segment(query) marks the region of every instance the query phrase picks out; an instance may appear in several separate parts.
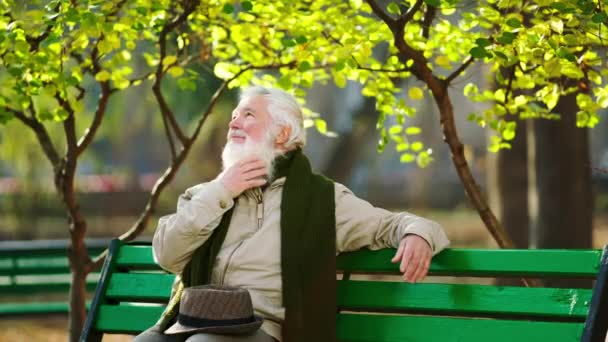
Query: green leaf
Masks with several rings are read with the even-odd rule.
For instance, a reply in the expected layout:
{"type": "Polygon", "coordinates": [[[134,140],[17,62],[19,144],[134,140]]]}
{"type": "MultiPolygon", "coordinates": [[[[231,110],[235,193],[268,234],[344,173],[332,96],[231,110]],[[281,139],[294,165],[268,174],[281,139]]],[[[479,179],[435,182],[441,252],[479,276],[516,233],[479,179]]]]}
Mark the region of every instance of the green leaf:
{"type": "Polygon", "coordinates": [[[230,14],[234,12],[234,6],[230,4],[225,4],[222,11],[226,14],[230,14]]]}
{"type": "Polygon", "coordinates": [[[233,71],[233,67],[231,64],[223,62],[219,62],[215,65],[214,70],[214,72],[216,76],[222,79],[226,80],[232,78],[235,74],[233,71]]]}
{"type": "Polygon", "coordinates": [[[423,90],[419,87],[410,87],[408,90],[408,94],[411,99],[416,100],[420,100],[424,99],[424,94],[423,90]]]}
{"type": "Polygon", "coordinates": [[[418,154],[417,159],[416,161],[419,167],[424,168],[428,166],[432,161],[433,159],[431,156],[432,151],[429,149],[426,151],[424,151],[418,154]]]}
{"type": "Polygon", "coordinates": [[[513,40],[518,36],[514,33],[510,32],[503,32],[501,36],[499,36],[496,40],[500,43],[504,45],[507,45],[512,44],[513,40]]]}
{"type": "Polygon", "coordinates": [[[398,134],[402,132],[403,127],[399,125],[394,125],[390,127],[389,132],[390,135],[394,135],[398,134]]]}
{"type": "Polygon", "coordinates": [[[178,77],[184,74],[184,69],[181,67],[176,66],[171,68],[168,71],[169,74],[174,77],[178,77]]]}
{"type": "Polygon", "coordinates": [[[53,120],[59,122],[63,121],[68,118],[69,114],[64,108],[60,107],[57,107],[53,112],[53,120]]]}
{"type": "Polygon", "coordinates": [[[108,71],[104,70],[102,70],[95,75],[95,79],[100,82],[104,82],[109,80],[111,76],[111,75],[108,71]]]}
{"type": "Polygon", "coordinates": [[[420,128],[415,126],[411,126],[411,127],[406,128],[405,133],[408,135],[416,135],[421,133],[421,129],[420,128]]]}
{"type": "Polygon", "coordinates": [[[286,37],[281,40],[282,45],[286,47],[293,47],[297,45],[296,41],[292,38],[288,38],[286,37]]]}
{"type": "Polygon", "coordinates": [[[556,56],[558,56],[560,58],[565,59],[571,62],[576,62],[576,57],[571,51],[564,47],[559,47],[556,51],[556,56]]]}
{"type": "Polygon", "coordinates": [[[337,87],[338,86],[340,88],[344,88],[346,85],[347,84],[347,80],[344,74],[340,72],[334,72],[334,81],[337,87]]]}
{"type": "Polygon", "coordinates": [[[480,38],[476,39],[475,43],[479,46],[483,48],[488,46],[491,45],[491,41],[489,39],[485,38],[480,38]]]}
{"type": "Polygon", "coordinates": [[[416,159],[415,155],[414,155],[410,153],[405,153],[401,155],[400,160],[401,163],[408,163],[412,162],[416,159]]]}
{"type": "Polygon", "coordinates": [[[424,0],[427,5],[435,7],[439,7],[441,5],[441,1],[439,0],[424,0]]]}
{"type": "Polygon", "coordinates": [[[551,18],[550,23],[551,28],[559,34],[562,34],[563,32],[563,28],[564,24],[562,20],[558,18],[551,18]]]}
{"type": "Polygon", "coordinates": [[[505,60],[508,60],[508,57],[503,53],[499,51],[493,51],[494,55],[505,60]]]}
{"type": "Polygon", "coordinates": [[[397,144],[396,149],[397,152],[401,152],[409,149],[409,144],[405,142],[404,142],[397,144]]]}
{"type": "Polygon", "coordinates": [[[164,57],[162,61],[162,65],[165,67],[174,63],[177,61],[177,57],[175,55],[172,55],[164,57]]]}
{"type": "Polygon", "coordinates": [[[251,11],[253,9],[253,5],[251,1],[243,1],[241,4],[242,7],[244,11],[251,11]]]}
{"type": "Polygon", "coordinates": [[[487,54],[487,52],[484,48],[477,46],[471,49],[470,49],[469,53],[472,57],[477,58],[485,58],[487,54]]]}
{"type": "Polygon", "coordinates": [[[388,5],[387,9],[389,13],[399,15],[401,14],[401,11],[397,3],[393,2],[392,2],[388,5]]]}
{"type": "Polygon", "coordinates": [[[602,23],[606,23],[608,20],[608,16],[605,12],[601,12],[593,15],[591,19],[594,23],[598,23],[598,24],[602,23]]]}
{"type": "Polygon", "coordinates": [[[277,83],[278,86],[284,90],[288,90],[292,88],[292,81],[290,76],[288,75],[283,75],[279,80],[277,83]]]}
{"type": "Polygon", "coordinates": [[[315,126],[318,131],[322,134],[326,134],[327,132],[327,124],[325,120],[321,119],[316,119],[315,122],[315,126]]]}
{"type": "Polygon", "coordinates": [[[411,144],[411,149],[416,152],[417,152],[423,149],[423,144],[420,142],[415,142],[411,144]]]}
{"type": "Polygon", "coordinates": [[[301,35],[301,36],[296,37],[295,41],[297,41],[295,42],[299,44],[303,44],[309,41],[308,40],[306,37],[306,36],[301,35]]]}
{"type": "Polygon", "coordinates": [[[311,66],[309,62],[307,61],[303,61],[298,65],[298,69],[300,72],[304,72],[310,70],[311,68],[311,66]]]}
{"type": "Polygon", "coordinates": [[[522,24],[520,20],[515,18],[511,18],[506,21],[506,23],[507,25],[514,28],[518,28],[521,27],[522,24]]]}

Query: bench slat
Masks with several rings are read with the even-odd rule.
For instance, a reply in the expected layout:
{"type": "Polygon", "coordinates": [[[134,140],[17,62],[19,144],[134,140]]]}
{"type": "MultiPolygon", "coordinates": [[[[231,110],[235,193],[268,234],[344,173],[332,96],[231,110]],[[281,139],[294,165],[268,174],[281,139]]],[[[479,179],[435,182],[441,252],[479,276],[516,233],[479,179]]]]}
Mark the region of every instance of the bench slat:
{"type": "Polygon", "coordinates": [[[117,260],[117,266],[122,267],[134,268],[143,269],[160,269],[160,266],[155,263],[153,257],[152,250],[151,246],[126,245],[120,248],[117,260]]]}
{"type": "Polygon", "coordinates": [[[98,314],[95,325],[96,330],[100,330],[108,332],[137,334],[142,331],[150,327],[157,321],[164,310],[165,306],[146,306],[124,305],[101,305],[98,314]]]}
{"type": "MultiPolygon", "coordinates": [[[[601,254],[601,250],[508,250],[486,249],[448,249],[436,256],[431,263],[430,273],[436,275],[505,276],[519,276],[542,277],[549,276],[594,278],[598,273],[601,254]]],[[[395,249],[384,249],[379,251],[373,251],[365,250],[341,254],[337,259],[337,266],[339,270],[359,272],[398,273],[398,265],[389,262],[395,253],[395,249]]],[[[121,248],[117,262],[119,266],[137,268],[160,269],[153,261],[151,246],[142,246],[134,245],[121,248]]]]}
{"type": "Polygon", "coordinates": [[[487,341],[500,342],[527,341],[579,341],[583,327],[583,323],[564,323],[499,320],[437,317],[340,314],[337,319],[338,340],[344,342],[393,342],[397,341],[420,342],[426,342],[430,340],[447,342],[452,341],[483,342],[487,341]]]}
{"type": "Polygon", "coordinates": [[[147,274],[143,273],[139,274],[119,273],[114,273],[107,288],[106,296],[109,298],[135,302],[140,301],[167,302],[171,292],[171,286],[176,276],[169,274],[147,274]]]}
{"type": "Polygon", "coordinates": [[[412,284],[400,282],[356,281],[339,281],[337,299],[339,307],[352,311],[394,312],[401,311],[435,313],[441,313],[456,316],[460,315],[483,314],[494,317],[500,316],[547,317],[559,317],[584,322],[587,315],[591,298],[591,290],[581,289],[535,288],[515,287],[501,287],[482,285],[448,284],[438,284],[426,283],[412,284]]]}
{"type": "MultiPolygon", "coordinates": [[[[430,268],[430,274],[437,275],[454,275],[485,276],[492,277],[496,276],[561,277],[574,277],[595,278],[599,269],[602,250],[529,250],[465,249],[447,249],[433,258],[430,268]]],[[[377,251],[365,250],[340,254],[337,259],[337,269],[346,271],[366,273],[398,273],[398,265],[390,262],[395,253],[395,249],[385,249],[377,251]]]]}
{"type": "MultiPolygon", "coordinates": [[[[63,302],[27,303],[0,303],[0,316],[29,315],[43,314],[62,313],[69,313],[69,304],[63,300],[63,302]]],[[[90,306],[90,302],[86,304],[88,310],[90,306]]]]}

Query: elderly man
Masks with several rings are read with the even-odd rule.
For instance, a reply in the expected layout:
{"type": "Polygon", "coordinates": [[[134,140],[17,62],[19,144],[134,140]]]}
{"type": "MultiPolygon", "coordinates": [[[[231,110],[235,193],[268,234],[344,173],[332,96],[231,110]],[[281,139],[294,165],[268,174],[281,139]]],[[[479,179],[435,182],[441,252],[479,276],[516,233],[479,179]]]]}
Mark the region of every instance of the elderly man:
{"type": "Polygon", "coordinates": [[[214,180],[191,187],[179,199],[176,213],[161,218],[153,240],[154,257],[163,268],[178,275],[170,304],[158,324],[136,337],[136,341],[330,341],[335,340],[336,289],[335,254],[364,248],[375,249],[391,247],[398,248],[392,262],[399,263],[404,281],[417,282],[426,276],[432,256],[447,246],[449,242],[441,226],[436,223],[406,212],[394,213],[376,207],[357,197],[346,187],[313,173],[302,149],[305,144],[305,132],[300,106],[290,94],[276,89],[256,87],[244,91],[229,124],[228,141],[222,154],[223,170],[214,180]],[[184,288],[203,284],[211,284],[244,288],[249,291],[255,314],[264,318],[261,329],[249,335],[194,334],[188,335],[171,335],[162,333],[176,314],[178,300],[184,288]]]}

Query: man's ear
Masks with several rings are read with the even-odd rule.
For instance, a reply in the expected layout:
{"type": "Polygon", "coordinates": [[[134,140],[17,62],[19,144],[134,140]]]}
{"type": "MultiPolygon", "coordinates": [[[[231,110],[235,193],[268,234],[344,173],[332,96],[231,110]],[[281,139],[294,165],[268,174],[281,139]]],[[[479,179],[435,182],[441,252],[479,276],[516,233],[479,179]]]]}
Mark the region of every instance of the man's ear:
{"type": "Polygon", "coordinates": [[[277,145],[281,145],[285,144],[288,140],[290,136],[291,132],[291,127],[287,126],[281,126],[280,130],[276,137],[275,142],[277,145]]]}

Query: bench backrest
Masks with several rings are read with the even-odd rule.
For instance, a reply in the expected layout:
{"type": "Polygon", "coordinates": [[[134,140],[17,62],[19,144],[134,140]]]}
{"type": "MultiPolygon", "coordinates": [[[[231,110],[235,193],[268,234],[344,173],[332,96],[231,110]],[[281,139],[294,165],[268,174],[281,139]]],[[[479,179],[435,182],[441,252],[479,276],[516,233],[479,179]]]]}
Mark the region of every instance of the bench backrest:
{"type": "MultiPolygon", "coordinates": [[[[37,292],[66,292],[69,288],[71,279],[67,254],[68,240],[39,240],[37,241],[6,241],[0,243],[0,295],[27,295],[37,292]]],[[[87,240],[88,251],[91,255],[96,256],[105,250],[109,243],[109,239],[87,240]]],[[[92,290],[96,287],[99,274],[93,273],[87,279],[87,287],[92,290]]]]}
{"type": "MultiPolygon", "coordinates": [[[[497,341],[599,341],[598,337],[607,331],[596,319],[606,314],[600,304],[606,291],[606,261],[601,250],[504,250],[448,249],[434,258],[430,270],[431,275],[488,277],[521,276],[534,278],[555,277],[598,278],[593,292],[588,289],[528,288],[472,284],[430,283],[409,284],[401,281],[355,280],[350,274],[398,274],[398,267],[390,262],[395,250],[388,249],[377,251],[361,251],[339,255],[336,266],[343,275],[338,284],[337,300],[340,311],[337,316],[338,340],[343,341],[484,341],[488,340],[497,341]]],[[[103,333],[118,333],[137,334],[154,324],[159,317],[169,297],[174,276],[163,272],[153,260],[150,244],[123,244],[116,239],[112,244],[82,337],[83,342],[98,340],[103,333]]]]}

